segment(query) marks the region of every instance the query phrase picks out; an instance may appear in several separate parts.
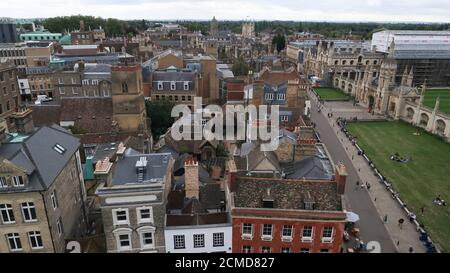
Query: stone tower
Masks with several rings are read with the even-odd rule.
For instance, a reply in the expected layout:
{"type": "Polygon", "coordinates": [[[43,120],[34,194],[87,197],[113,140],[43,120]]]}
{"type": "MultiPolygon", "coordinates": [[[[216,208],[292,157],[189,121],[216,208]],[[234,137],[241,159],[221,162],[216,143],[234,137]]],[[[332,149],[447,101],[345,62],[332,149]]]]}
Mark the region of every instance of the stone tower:
{"type": "Polygon", "coordinates": [[[255,35],[255,23],[250,21],[246,22],[245,21],[242,25],[242,37],[245,38],[253,38],[255,35]]]}
{"type": "Polygon", "coordinates": [[[214,16],[210,24],[210,36],[217,37],[218,35],[219,28],[218,23],[218,22],[215,17],[216,16],[214,16]]]}
{"type": "Polygon", "coordinates": [[[143,92],[142,75],[142,69],[140,65],[119,65],[112,67],[112,85],[113,119],[117,124],[120,131],[132,133],[141,133],[148,130],[148,125],[145,108],[145,104],[143,92]]]}

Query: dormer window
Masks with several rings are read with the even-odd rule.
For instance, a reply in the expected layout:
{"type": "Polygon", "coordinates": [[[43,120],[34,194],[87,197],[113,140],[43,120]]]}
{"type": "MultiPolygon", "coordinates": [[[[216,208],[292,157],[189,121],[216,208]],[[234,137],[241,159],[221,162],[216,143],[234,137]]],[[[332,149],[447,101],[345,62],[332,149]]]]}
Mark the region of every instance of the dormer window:
{"type": "Polygon", "coordinates": [[[263,208],[274,208],[274,200],[272,199],[267,198],[263,199],[263,208]]]}
{"type": "Polygon", "coordinates": [[[163,90],[163,83],[164,82],[158,81],[157,85],[157,89],[159,90],[163,90]]]}
{"type": "Polygon", "coordinates": [[[7,188],[8,186],[7,181],[6,183],[6,178],[4,177],[0,177],[0,188],[7,188]]]}
{"type": "Polygon", "coordinates": [[[25,185],[24,180],[22,176],[13,176],[13,183],[14,187],[24,187],[25,185]]]}
{"type": "Polygon", "coordinates": [[[189,82],[185,81],[183,86],[185,91],[189,90],[189,82]]]}
{"type": "Polygon", "coordinates": [[[273,100],[274,96],[274,94],[272,93],[266,93],[265,95],[265,99],[268,100],[273,100]]]}
{"type": "Polygon", "coordinates": [[[176,90],[176,82],[172,81],[170,84],[171,90],[176,90]]]}
{"type": "Polygon", "coordinates": [[[285,94],[284,93],[281,93],[277,94],[277,100],[285,100],[285,94]]]}
{"type": "Polygon", "coordinates": [[[304,204],[304,209],[307,210],[314,210],[315,208],[315,202],[311,201],[305,201],[304,204]]]}

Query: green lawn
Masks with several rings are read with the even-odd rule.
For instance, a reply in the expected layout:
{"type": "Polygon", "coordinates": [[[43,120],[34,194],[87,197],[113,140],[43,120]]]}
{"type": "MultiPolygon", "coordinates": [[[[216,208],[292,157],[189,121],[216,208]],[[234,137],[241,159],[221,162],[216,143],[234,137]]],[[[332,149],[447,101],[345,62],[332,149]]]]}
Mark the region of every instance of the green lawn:
{"type": "Polygon", "coordinates": [[[350,100],[350,96],[337,89],[333,88],[320,87],[318,88],[314,88],[314,89],[318,95],[319,94],[322,99],[326,101],[328,100],[331,101],[336,100],[340,100],[345,101],[350,100]]]}
{"type": "Polygon", "coordinates": [[[412,135],[417,130],[406,123],[398,122],[358,122],[348,124],[348,129],[353,136],[357,136],[359,144],[380,171],[400,194],[400,198],[406,202],[408,206],[417,215],[419,222],[424,224],[432,239],[442,247],[445,252],[450,252],[450,205],[444,206],[437,206],[431,202],[440,194],[442,199],[450,203],[450,144],[446,143],[435,136],[422,132],[420,136],[412,135]],[[402,156],[411,155],[413,160],[407,163],[401,163],[390,160],[390,155],[398,152],[402,156]],[[423,217],[419,214],[421,206],[425,206],[425,213],[423,217]]]}
{"type": "Polygon", "coordinates": [[[440,97],[440,103],[439,110],[446,113],[450,114],[450,89],[428,89],[425,94],[424,103],[425,105],[429,107],[434,108],[435,104],[436,97],[440,97]]]}

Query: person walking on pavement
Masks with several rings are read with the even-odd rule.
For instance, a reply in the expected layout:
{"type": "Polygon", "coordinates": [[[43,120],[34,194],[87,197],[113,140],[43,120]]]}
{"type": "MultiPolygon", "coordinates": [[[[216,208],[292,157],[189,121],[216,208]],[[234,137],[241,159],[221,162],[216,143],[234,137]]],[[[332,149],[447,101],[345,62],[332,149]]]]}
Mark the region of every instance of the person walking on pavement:
{"type": "Polygon", "coordinates": [[[360,185],[359,179],[357,182],[356,180],[356,188],[355,188],[357,191],[360,185]]]}
{"type": "Polygon", "coordinates": [[[388,215],[387,214],[385,215],[383,221],[384,219],[384,223],[387,223],[388,221],[388,215]]]}
{"type": "Polygon", "coordinates": [[[403,217],[402,219],[401,217],[398,221],[399,228],[402,229],[404,221],[403,217]]]}

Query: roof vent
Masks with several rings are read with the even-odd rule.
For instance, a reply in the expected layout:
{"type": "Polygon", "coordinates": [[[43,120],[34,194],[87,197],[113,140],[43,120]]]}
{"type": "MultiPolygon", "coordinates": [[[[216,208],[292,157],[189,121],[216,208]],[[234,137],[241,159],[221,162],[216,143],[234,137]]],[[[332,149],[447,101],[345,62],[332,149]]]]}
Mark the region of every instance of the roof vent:
{"type": "Polygon", "coordinates": [[[269,188],[268,187],[267,192],[266,196],[263,199],[263,208],[274,208],[274,200],[271,195],[271,189],[269,188]]]}

